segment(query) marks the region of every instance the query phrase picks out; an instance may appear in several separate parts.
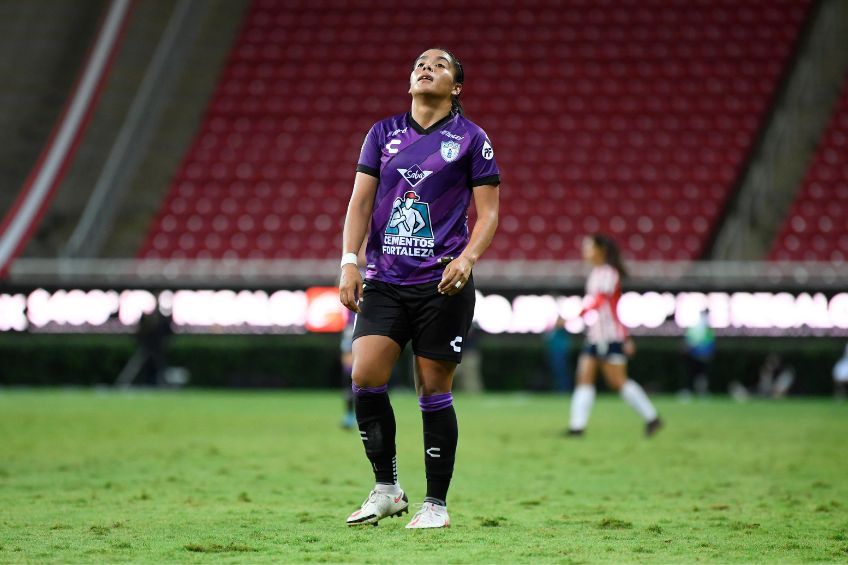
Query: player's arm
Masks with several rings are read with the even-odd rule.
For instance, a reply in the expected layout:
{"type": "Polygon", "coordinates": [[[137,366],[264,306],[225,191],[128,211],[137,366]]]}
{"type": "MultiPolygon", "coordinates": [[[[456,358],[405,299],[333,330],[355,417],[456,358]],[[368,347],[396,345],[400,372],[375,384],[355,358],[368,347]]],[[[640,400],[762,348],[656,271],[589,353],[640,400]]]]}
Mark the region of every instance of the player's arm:
{"type": "Polygon", "coordinates": [[[605,304],[612,301],[612,297],[617,287],[619,280],[619,275],[615,270],[608,266],[603,266],[597,282],[597,292],[587,298],[579,315],[581,317],[592,310],[596,310],[605,304]]]}
{"type": "Polygon", "coordinates": [[[582,317],[583,316],[590,311],[598,309],[601,306],[609,301],[610,299],[609,295],[602,293],[601,293],[590,296],[588,300],[582,309],[578,316],[582,317]]]}
{"type": "Polygon", "coordinates": [[[477,219],[468,244],[460,256],[449,263],[444,272],[438,287],[440,293],[451,295],[457,294],[462,289],[456,287],[456,283],[461,281],[463,286],[470,278],[473,266],[491,243],[498,225],[499,205],[499,185],[479,185],[473,188],[473,194],[477,215],[477,219]]]}
{"type": "MultiPolygon", "coordinates": [[[[343,231],[342,253],[352,253],[357,254],[360,250],[368,230],[368,226],[373,210],[373,205],[378,181],[376,177],[357,171],[355,178],[354,187],[349,203],[343,231]]],[[[357,313],[361,312],[357,303],[361,297],[363,281],[357,264],[349,263],[342,266],[339,287],[339,295],[341,303],[350,310],[357,313]]]]}

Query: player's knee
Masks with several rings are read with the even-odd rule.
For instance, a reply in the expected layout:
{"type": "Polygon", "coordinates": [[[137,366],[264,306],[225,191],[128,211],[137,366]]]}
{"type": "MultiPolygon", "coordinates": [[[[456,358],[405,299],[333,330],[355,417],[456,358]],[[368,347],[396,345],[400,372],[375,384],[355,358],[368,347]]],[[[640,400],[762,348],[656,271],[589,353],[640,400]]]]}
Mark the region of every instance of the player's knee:
{"type": "Polygon", "coordinates": [[[611,390],[615,392],[619,392],[626,382],[628,378],[624,377],[625,378],[613,378],[607,379],[607,384],[611,390]]]}
{"type": "Polygon", "coordinates": [[[358,387],[377,387],[387,384],[391,374],[391,368],[387,369],[365,365],[361,363],[354,363],[351,372],[352,383],[358,387]]]}
{"type": "Polygon", "coordinates": [[[593,385],[595,380],[594,376],[590,371],[585,371],[578,374],[577,379],[577,384],[582,385],[593,385]]]}
{"type": "Polygon", "coordinates": [[[418,393],[419,397],[428,397],[451,392],[451,388],[448,383],[420,382],[418,389],[418,393]]]}
{"type": "Polygon", "coordinates": [[[373,375],[363,374],[353,371],[351,374],[351,380],[356,387],[363,388],[372,388],[384,385],[386,382],[374,377],[373,375]]]}

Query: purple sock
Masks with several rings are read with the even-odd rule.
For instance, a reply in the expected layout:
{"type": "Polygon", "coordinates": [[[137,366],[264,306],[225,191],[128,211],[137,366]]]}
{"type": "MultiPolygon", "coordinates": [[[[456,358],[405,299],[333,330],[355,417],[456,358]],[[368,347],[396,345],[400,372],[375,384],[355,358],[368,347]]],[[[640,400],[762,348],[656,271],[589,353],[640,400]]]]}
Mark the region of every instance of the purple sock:
{"type": "Polygon", "coordinates": [[[419,405],[422,412],[434,412],[442,410],[452,405],[453,398],[451,392],[446,393],[436,394],[429,396],[419,397],[419,405]]]}
{"type": "Polygon", "coordinates": [[[378,387],[361,387],[357,386],[354,382],[351,382],[351,388],[353,392],[354,396],[374,395],[386,393],[388,388],[386,384],[378,387]]]}

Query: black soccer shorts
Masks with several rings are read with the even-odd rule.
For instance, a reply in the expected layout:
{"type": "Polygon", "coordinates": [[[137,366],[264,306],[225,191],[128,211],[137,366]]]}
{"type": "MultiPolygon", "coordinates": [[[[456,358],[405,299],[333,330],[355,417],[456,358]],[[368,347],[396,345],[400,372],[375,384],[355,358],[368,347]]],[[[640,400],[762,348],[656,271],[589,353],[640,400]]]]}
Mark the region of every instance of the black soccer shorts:
{"type": "Polygon", "coordinates": [[[592,343],[587,341],[582,352],[603,362],[620,365],[627,363],[627,356],[624,354],[622,342],[599,343],[592,343]]]}
{"type": "Polygon", "coordinates": [[[414,354],[425,358],[461,362],[463,346],[472,322],[476,298],[473,275],[459,293],[453,296],[441,295],[437,290],[439,281],[415,285],[397,285],[370,279],[366,280],[362,299],[359,304],[361,311],[356,318],[353,339],[369,335],[381,335],[389,337],[398,343],[402,349],[411,339],[414,354]]]}

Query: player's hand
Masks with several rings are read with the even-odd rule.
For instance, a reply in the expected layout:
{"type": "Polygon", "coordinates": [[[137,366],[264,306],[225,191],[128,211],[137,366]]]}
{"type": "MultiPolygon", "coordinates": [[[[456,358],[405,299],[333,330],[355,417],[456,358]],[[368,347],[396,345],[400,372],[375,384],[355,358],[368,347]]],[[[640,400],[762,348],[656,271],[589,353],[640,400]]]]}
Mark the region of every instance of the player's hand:
{"type": "Polygon", "coordinates": [[[629,358],[633,357],[636,352],[636,348],[635,344],[631,338],[627,338],[624,342],[622,346],[623,353],[629,358]]]}
{"type": "Polygon", "coordinates": [[[361,275],[357,266],[353,264],[347,264],[342,267],[339,286],[339,294],[340,302],[347,308],[353,312],[360,313],[361,311],[358,303],[362,295],[363,289],[363,283],[361,275]]]}
{"type": "Polygon", "coordinates": [[[471,276],[472,268],[472,264],[470,260],[464,257],[460,256],[449,263],[445,269],[441,280],[437,288],[439,293],[450,296],[457,294],[464,288],[471,276]]]}

